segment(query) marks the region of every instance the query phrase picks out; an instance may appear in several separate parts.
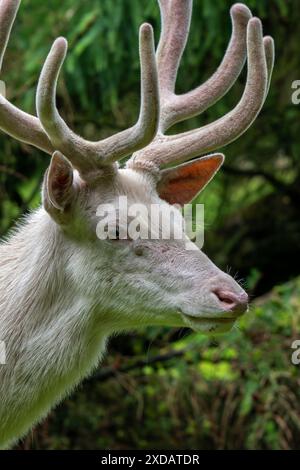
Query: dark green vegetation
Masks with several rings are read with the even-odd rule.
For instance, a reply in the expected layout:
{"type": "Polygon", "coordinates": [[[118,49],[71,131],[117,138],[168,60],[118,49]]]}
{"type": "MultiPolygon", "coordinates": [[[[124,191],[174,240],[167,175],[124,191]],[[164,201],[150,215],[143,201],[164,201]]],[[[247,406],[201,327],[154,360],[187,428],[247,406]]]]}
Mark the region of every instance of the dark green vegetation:
{"type": "Polygon", "coordinates": [[[300,365],[296,366],[291,364],[291,342],[299,338],[300,322],[300,280],[296,279],[282,287],[276,288],[264,299],[258,302],[231,333],[213,340],[196,333],[188,336],[168,330],[152,329],[147,330],[148,342],[143,334],[120,338],[113,341],[107,359],[97,375],[83,384],[75,394],[61,405],[37,431],[27,437],[22,448],[77,449],[135,449],[139,448],[150,449],[282,449],[299,448],[300,434],[300,365]],[[156,362],[142,365],[147,358],[156,362]]]}
{"type": "MultiPolygon", "coordinates": [[[[215,262],[225,269],[229,266],[243,278],[254,295],[264,294],[278,284],[288,283],[272,291],[267,300],[255,307],[239,329],[214,341],[195,335],[180,339],[181,332],[149,330],[144,334],[123,337],[113,340],[107,366],[122,364],[126,371],[114,377],[104,376],[88,382],[70,399],[65,402],[23,445],[28,448],[121,448],[299,448],[299,378],[300,368],[290,363],[292,339],[299,338],[299,281],[286,282],[300,274],[300,137],[300,106],[291,104],[292,82],[300,79],[299,29],[300,13],[298,0],[248,0],[247,5],[263,20],[265,33],[274,36],[276,47],[276,62],[269,96],[260,116],[246,134],[225,149],[226,162],[222,171],[198,199],[205,204],[207,225],[205,249],[215,262]],[[134,364],[138,360],[177,350],[190,349],[175,359],[146,365],[134,364]]],[[[13,32],[3,69],[9,99],[28,111],[34,112],[34,94],[41,65],[55,36],[62,35],[68,37],[70,49],[59,83],[58,102],[63,115],[77,132],[91,139],[104,137],[133,123],[139,111],[138,25],[145,20],[153,24],[157,36],[159,29],[159,12],[155,0],[73,0],[57,1],[23,0],[13,32]]],[[[39,189],[42,175],[49,161],[48,156],[1,134],[0,144],[0,234],[5,235],[18,216],[39,204],[39,189]]],[[[178,91],[188,90],[207,78],[219,64],[230,36],[229,1],[194,0],[194,11],[190,38],[178,78],[178,91]]],[[[230,93],[201,116],[180,125],[174,131],[196,127],[212,121],[231,109],[242,94],[245,78],[245,71],[230,93]]]]}

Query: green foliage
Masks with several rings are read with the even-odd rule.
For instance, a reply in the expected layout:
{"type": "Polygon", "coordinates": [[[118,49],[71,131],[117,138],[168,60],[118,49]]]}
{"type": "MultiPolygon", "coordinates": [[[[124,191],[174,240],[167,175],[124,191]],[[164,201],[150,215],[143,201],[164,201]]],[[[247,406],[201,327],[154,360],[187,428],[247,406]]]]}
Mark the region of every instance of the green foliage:
{"type": "MultiPolygon", "coordinates": [[[[291,364],[291,345],[300,330],[300,278],[291,283],[275,288],[271,294],[255,303],[250,311],[230,333],[213,338],[208,338],[196,333],[177,339],[174,333],[172,345],[165,345],[171,339],[170,332],[163,334],[157,329],[151,329],[148,336],[153,338],[147,355],[163,354],[170,350],[185,352],[181,358],[175,357],[166,362],[159,361],[125,373],[119,373],[114,377],[106,380],[96,379],[86,383],[54,412],[47,421],[26,439],[24,446],[28,448],[75,449],[150,449],[289,449],[297,447],[300,439],[300,385],[299,366],[291,364]]],[[[130,354],[120,356],[117,351],[110,355],[105,365],[117,367],[136,361],[133,349],[130,354]]],[[[126,344],[140,345],[144,340],[138,335],[131,343],[125,338],[126,344]]],[[[145,354],[145,347],[140,352],[142,359],[145,354]]]]}

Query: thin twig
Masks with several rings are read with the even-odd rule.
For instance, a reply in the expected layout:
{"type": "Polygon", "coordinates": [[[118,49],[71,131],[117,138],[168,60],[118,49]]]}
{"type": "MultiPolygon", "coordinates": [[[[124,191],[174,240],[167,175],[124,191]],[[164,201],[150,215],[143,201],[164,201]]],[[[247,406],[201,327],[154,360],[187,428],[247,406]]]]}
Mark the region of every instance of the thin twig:
{"type": "Polygon", "coordinates": [[[135,369],[138,369],[148,365],[154,364],[158,362],[166,362],[174,358],[181,357],[185,355],[190,348],[186,348],[181,350],[176,351],[176,350],[169,351],[168,353],[156,355],[145,359],[139,359],[129,364],[122,366],[107,367],[101,370],[92,376],[88,381],[105,380],[114,377],[119,374],[126,373],[135,369]]]}

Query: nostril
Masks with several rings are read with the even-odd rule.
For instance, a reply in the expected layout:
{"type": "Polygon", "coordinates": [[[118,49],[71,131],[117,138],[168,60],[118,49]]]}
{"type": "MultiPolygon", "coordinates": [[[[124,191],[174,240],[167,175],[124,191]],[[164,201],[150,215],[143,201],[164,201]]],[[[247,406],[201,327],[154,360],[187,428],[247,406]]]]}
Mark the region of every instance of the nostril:
{"type": "Polygon", "coordinates": [[[242,313],[247,309],[248,299],[248,295],[244,292],[240,294],[236,294],[232,292],[220,289],[215,289],[213,292],[222,304],[224,308],[233,311],[237,313],[242,313]]]}
{"type": "Polygon", "coordinates": [[[231,304],[235,303],[235,300],[231,294],[227,292],[217,290],[215,291],[214,292],[216,296],[217,296],[220,301],[226,304],[231,304]]]}
{"type": "Polygon", "coordinates": [[[236,296],[232,293],[231,292],[218,289],[215,289],[213,292],[221,303],[225,304],[227,307],[231,307],[235,305],[237,300],[236,296]]]}

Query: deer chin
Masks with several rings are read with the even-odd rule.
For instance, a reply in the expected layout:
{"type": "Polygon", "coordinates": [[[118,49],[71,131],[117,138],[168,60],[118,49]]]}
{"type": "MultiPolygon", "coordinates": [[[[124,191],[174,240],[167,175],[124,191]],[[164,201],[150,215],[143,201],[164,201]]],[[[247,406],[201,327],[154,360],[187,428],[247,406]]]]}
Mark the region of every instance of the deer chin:
{"type": "Polygon", "coordinates": [[[193,330],[197,332],[201,332],[207,334],[212,334],[223,333],[231,330],[237,319],[233,317],[226,316],[226,312],[222,312],[222,317],[219,313],[218,316],[213,317],[197,316],[193,316],[186,314],[182,313],[181,316],[185,325],[193,330]]]}

